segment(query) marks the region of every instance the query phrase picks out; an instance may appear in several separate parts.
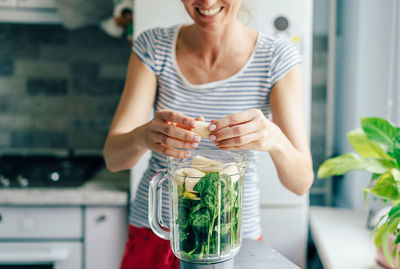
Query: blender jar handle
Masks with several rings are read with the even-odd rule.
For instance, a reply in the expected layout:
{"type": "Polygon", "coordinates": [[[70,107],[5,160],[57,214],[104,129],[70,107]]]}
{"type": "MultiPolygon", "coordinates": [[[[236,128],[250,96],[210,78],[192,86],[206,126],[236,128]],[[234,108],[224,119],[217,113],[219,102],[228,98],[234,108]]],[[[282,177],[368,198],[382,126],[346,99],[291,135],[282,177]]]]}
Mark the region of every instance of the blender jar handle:
{"type": "Polygon", "coordinates": [[[165,223],[162,218],[162,186],[163,182],[167,179],[167,169],[163,169],[156,173],[153,177],[150,182],[149,189],[148,212],[148,220],[151,228],[154,233],[158,236],[163,239],[168,240],[170,235],[170,231],[169,227],[165,223]]]}

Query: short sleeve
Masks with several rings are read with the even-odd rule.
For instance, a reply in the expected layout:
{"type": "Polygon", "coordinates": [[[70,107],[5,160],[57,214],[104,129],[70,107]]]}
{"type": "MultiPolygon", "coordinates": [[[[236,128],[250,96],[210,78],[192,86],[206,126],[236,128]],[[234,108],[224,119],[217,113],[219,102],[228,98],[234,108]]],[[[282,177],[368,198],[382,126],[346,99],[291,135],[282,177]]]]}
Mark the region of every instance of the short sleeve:
{"type": "Polygon", "coordinates": [[[143,63],[155,74],[157,74],[156,57],[157,57],[156,53],[158,52],[156,51],[157,45],[157,39],[156,41],[157,36],[156,31],[153,29],[149,30],[147,30],[140,34],[135,40],[133,46],[133,50],[134,52],[143,63]]]}
{"type": "Polygon", "coordinates": [[[271,65],[271,83],[272,87],[292,68],[296,65],[302,62],[299,53],[295,47],[289,42],[278,39],[274,44],[274,49],[272,54],[271,65]]]}

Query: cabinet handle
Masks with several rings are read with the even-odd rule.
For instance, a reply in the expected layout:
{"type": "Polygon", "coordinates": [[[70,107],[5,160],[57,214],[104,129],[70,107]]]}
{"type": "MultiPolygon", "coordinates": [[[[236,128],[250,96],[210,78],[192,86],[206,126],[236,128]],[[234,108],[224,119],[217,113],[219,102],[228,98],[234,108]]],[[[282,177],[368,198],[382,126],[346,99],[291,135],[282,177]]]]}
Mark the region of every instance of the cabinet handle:
{"type": "Polygon", "coordinates": [[[101,215],[97,217],[96,222],[100,223],[101,222],[105,221],[107,219],[106,215],[101,215]]]}

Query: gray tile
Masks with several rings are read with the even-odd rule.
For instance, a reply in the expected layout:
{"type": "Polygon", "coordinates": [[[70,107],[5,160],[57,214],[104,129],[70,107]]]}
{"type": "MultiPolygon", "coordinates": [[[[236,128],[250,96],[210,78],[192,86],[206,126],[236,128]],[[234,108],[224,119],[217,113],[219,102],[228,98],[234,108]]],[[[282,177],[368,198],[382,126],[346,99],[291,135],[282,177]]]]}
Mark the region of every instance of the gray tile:
{"type": "Polygon", "coordinates": [[[86,94],[91,96],[106,95],[120,95],[122,92],[124,84],[124,79],[106,79],[84,78],[78,79],[73,79],[73,92],[76,94],[86,94]]]}
{"type": "Polygon", "coordinates": [[[27,41],[31,43],[48,44],[55,44],[60,45],[68,43],[68,31],[61,26],[57,25],[28,25],[20,30],[26,32],[27,41]]]}
{"type": "MultiPolygon", "coordinates": [[[[57,63],[60,62],[68,65],[72,58],[73,52],[75,48],[68,45],[68,44],[64,45],[44,44],[40,46],[40,60],[47,61],[52,61],[53,63],[57,63]]],[[[86,58],[83,54],[81,58],[86,58]]]]}
{"type": "Polygon", "coordinates": [[[116,48],[120,48],[126,45],[128,41],[126,41],[121,38],[114,38],[109,36],[96,26],[89,26],[91,27],[86,27],[75,30],[70,32],[70,45],[79,48],[88,48],[108,47],[110,46],[116,48]]]}
{"type": "Polygon", "coordinates": [[[15,148],[63,148],[67,147],[67,137],[65,132],[57,132],[35,131],[18,131],[11,133],[11,146],[15,148]]]}
{"type": "Polygon", "coordinates": [[[111,117],[114,115],[118,105],[119,100],[119,96],[115,97],[117,98],[108,98],[106,102],[103,100],[100,102],[98,104],[96,108],[97,114],[100,116],[107,116],[111,117]]]}
{"type": "Polygon", "coordinates": [[[33,96],[38,95],[55,96],[60,95],[64,96],[67,95],[68,91],[68,86],[67,81],[66,79],[62,79],[40,78],[28,78],[26,85],[27,92],[28,94],[33,96]]]}
{"type": "Polygon", "coordinates": [[[77,118],[79,119],[74,119],[72,122],[71,129],[81,132],[82,131],[91,131],[96,132],[101,131],[105,132],[109,129],[111,122],[111,118],[105,119],[106,118],[98,119],[93,119],[77,118]]]}
{"type": "Polygon", "coordinates": [[[112,78],[125,79],[127,69],[127,65],[123,64],[102,64],[100,68],[100,72],[99,76],[103,78],[112,78]]]}
{"type": "Polygon", "coordinates": [[[104,145],[105,140],[107,133],[105,132],[71,132],[68,137],[69,139],[68,145],[70,148],[89,149],[102,149],[104,145]]]}
{"type": "Polygon", "coordinates": [[[0,145],[1,147],[5,147],[10,146],[10,137],[11,137],[10,133],[0,131],[0,145]]]}
{"type": "Polygon", "coordinates": [[[14,73],[14,61],[8,58],[0,58],[0,76],[12,76],[14,73]]]}
{"type": "Polygon", "coordinates": [[[25,93],[25,77],[23,76],[19,76],[15,75],[11,77],[2,77],[0,80],[0,95],[14,96],[18,95],[24,95],[25,93]]]}
{"type": "Polygon", "coordinates": [[[40,61],[28,59],[22,60],[16,60],[14,64],[14,71],[15,75],[19,75],[27,77],[34,77],[43,78],[41,77],[50,78],[67,78],[71,75],[70,68],[69,64],[61,61],[40,60],[40,61]]]}
{"type": "Polygon", "coordinates": [[[99,76],[99,71],[100,67],[99,63],[91,62],[85,62],[81,61],[79,62],[75,62],[71,63],[71,74],[72,74],[74,78],[80,78],[89,80],[93,80],[98,78],[99,76]]]}
{"type": "Polygon", "coordinates": [[[11,114],[1,113],[0,116],[0,130],[5,131],[9,131],[22,130],[29,129],[32,125],[32,123],[30,119],[25,115],[11,114]]]}

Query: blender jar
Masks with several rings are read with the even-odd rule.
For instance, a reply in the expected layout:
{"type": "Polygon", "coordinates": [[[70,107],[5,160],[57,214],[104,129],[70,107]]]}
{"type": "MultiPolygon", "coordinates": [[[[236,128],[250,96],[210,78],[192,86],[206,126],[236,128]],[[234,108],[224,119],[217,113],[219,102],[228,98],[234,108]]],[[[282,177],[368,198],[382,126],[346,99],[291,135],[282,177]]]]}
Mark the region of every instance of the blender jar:
{"type": "Polygon", "coordinates": [[[153,177],[149,187],[149,221],[151,229],[159,236],[164,239],[170,239],[172,251],[182,261],[193,263],[219,263],[233,258],[239,251],[241,244],[243,181],[244,173],[248,164],[248,158],[237,152],[218,150],[194,150],[190,158],[184,159],[176,159],[168,156],[168,169],[162,170],[153,177]],[[162,201],[162,183],[168,179],[169,186],[170,220],[168,226],[163,220],[161,215],[162,201]]]}

